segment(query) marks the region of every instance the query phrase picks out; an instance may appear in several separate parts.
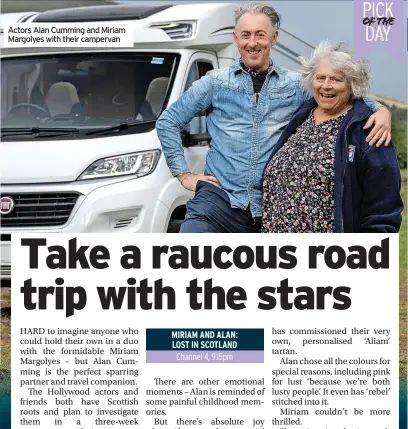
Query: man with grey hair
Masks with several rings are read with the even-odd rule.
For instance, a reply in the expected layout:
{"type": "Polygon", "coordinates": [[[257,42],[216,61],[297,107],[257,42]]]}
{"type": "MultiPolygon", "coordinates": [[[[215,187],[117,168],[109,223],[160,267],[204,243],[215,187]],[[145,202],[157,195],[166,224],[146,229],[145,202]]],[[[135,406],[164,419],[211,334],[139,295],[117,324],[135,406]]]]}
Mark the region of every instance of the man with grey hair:
{"type": "MultiPolygon", "coordinates": [[[[302,86],[299,74],[278,66],[270,61],[270,51],[277,41],[280,18],[275,9],[262,3],[251,3],[236,10],[236,25],[233,36],[241,57],[237,63],[225,69],[212,71],[200,79],[163,113],[157,122],[157,130],[166,160],[171,172],[185,188],[195,192],[194,198],[188,201],[186,216],[181,228],[182,233],[211,232],[260,232],[262,204],[262,175],[271,153],[283,130],[299,107],[312,96],[302,86]],[[185,161],[180,132],[194,117],[207,114],[207,125],[212,141],[206,160],[204,174],[193,174],[185,161]]],[[[375,101],[367,101],[368,106],[378,111],[370,117],[367,126],[375,125],[370,143],[382,143],[389,138],[390,113],[375,101]]]]}

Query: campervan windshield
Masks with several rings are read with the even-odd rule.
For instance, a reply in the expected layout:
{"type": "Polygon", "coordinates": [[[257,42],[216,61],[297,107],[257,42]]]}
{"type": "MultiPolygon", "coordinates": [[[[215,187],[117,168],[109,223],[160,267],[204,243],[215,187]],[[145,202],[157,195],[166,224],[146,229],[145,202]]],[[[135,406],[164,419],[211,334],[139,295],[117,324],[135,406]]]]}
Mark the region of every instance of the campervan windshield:
{"type": "Polygon", "coordinates": [[[13,58],[3,58],[1,70],[1,113],[2,129],[43,128],[74,128],[81,134],[90,130],[114,126],[118,124],[154,121],[165,107],[177,66],[178,56],[174,54],[148,53],[132,53],[112,54],[106,52],[102,54],[64,54],[48,56],[27,56],[23,59],[13,58]]]}

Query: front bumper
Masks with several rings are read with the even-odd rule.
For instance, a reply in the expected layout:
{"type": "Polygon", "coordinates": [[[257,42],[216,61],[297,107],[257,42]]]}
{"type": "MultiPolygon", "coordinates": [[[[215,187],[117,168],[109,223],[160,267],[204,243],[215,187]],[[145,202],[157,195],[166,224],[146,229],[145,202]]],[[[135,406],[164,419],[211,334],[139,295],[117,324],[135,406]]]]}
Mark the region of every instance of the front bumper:
{"type": "Polygon", "coordinates": [[[77,182],[57,184],[7,185],[2,186],[0,191],[3,196],[22,194],[39,193],[43,194],[71,192],[79,195],[68,219],[64,225],[58,226],[8,227],[2,227],[2,233],[6,234],[16,232],[20,233],[29,232],[60,233],[65,232],[69,233],[98,232],[102,233],[111,232],[163,232],[165,228],[164,224],[167,218],[168,209],[158,198],[163,185],[156,185],[152,175],[140,178],[130,178],[119,180],[90,180],[82,182],[77,182]]]}
{"type": "MultiPolygon", "coordinates": [[[[0,228],[3,237],[13,233],[130,233],[166,232],[169,210],[160,200],[159,196],[164,184],[159,180],[154,180],[153,175],[140,178],[130,178],[119,180],[92,180],[79,182],[56,184],[14,185],[3,185],[0,190],[1,195],[5,196],[13,194],[69,192],[77,192],[79,196],[67,222],[60,227],[0,228]]],[[[1,279],[11,279],[11,241],[1,241],[1,279]]]]}

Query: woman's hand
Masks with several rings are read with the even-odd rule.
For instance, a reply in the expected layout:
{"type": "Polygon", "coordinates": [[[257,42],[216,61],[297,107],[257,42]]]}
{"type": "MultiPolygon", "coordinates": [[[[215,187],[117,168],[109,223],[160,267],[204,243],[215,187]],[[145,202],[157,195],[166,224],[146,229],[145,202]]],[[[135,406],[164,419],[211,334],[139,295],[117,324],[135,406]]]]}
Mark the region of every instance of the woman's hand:
{"type": "Polygon", "coordinates": [[[388,146],[391,140],[391,112],[385,107],[380,107],[375,113],[370,116],[363,129],[369,129],[374,123],[375,125],[365,140],[369,143],[370,146],[376,145],[374,146],[379,147],[385,142],[386,147],[388,146]]]}
{"type": "Polygon", "coordinates": [[[216,186],[220,187],[220,185],[216,177],[202,174],[195,174],[188,172],[184,173],[182,173],[178,175],[177,174],[178,181],[179,180],[183,187],[191,191],[195,192],[196,188],[197,181],[201,180],[202,181],[206,181],[211,183],[216,186]]]}

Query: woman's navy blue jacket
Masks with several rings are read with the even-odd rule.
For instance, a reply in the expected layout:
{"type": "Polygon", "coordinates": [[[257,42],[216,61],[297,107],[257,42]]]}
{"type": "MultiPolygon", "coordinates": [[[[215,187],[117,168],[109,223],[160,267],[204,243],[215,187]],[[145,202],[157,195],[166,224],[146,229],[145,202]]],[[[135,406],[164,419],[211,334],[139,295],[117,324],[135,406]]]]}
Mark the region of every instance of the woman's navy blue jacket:
{"type": "MultiPolygon", "coordinates": [[[[379,148],[369,146],[365,140],[370,130],[362,130],[372,111],[361,98],[353,101],[353,106],[342,121],[338,133],[335,144],[334,206],[335,216],[335,232],[368,232],[387,233],[398,232],[401,224],[403,204],[400,194],[401,176],[395,150],[391,142],[388,147],[383,146],[379,148]]],[[[312,110],[318,103],[312,98],[301,107],[284,130],[273,150],[271,157],[284,145],[300,124],[304,122],[312,110]]]]}

